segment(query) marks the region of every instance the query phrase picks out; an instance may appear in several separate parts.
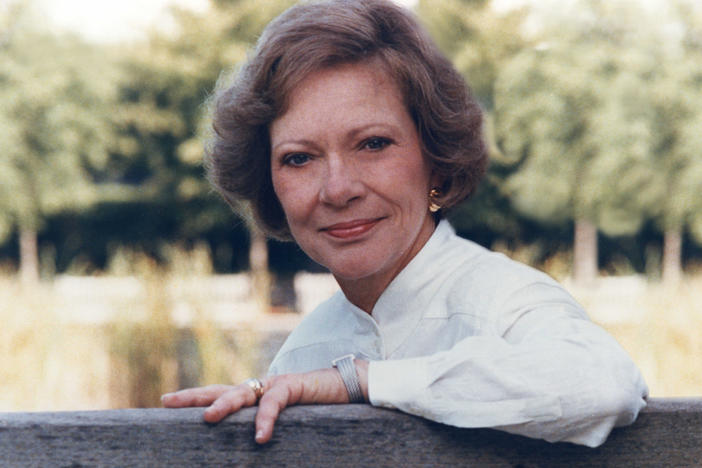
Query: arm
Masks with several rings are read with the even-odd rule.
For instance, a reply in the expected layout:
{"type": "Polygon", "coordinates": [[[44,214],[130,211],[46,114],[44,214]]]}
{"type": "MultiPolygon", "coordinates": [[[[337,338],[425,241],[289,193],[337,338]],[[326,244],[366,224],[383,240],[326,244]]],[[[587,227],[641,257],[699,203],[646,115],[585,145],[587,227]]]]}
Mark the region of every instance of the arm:
{"type": "Polygon", "coordinates": [[[390,407],[440,422],[461,427],[491,427],[526,436],[553,441],[567,441],[592,446],[601,444],[614,426],[632,423],[645,402],[646,387],[635,365],[612,337],[587,319],[584,313],[566,293],[554,285],[532,284],[527,288],[517,291],[501,305],[493,323],[481,335],[464,338],[449,350],[425,357],[371,362],[368,375],[370,402],[375,405],[390,407]]]}
{"type": "MultiPolygon", "coordinates": [[[[281,410],[288,406],[302,404],[339,404],[348,403],[348,394],[340,375],[336,369],[330,368],[310,372],[266,377],[264,381],[264,393],[258,404],[259,408],[256,415],[256,442],[263,444],[271,439],[275,422],[281,410]]],[[[214,385],[183,390],[162,396],[163,406],[170,408],[198,406],[207,406],[204,415],[205,422],[215,423],[244,407],[257,405],[255,394],[249,386],[242,384],[236,386],[214,385]]],[[[356,360],[355,364],[364,398],[368,401],[367,371],[368,365],[367,361],[356,360]]]]}

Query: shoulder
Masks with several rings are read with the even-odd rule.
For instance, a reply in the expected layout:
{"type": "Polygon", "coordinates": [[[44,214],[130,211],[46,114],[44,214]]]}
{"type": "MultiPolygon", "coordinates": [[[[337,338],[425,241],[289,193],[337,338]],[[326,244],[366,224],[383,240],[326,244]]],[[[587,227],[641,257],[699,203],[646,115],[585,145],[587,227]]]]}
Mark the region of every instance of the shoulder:
{"type": "Polygon", "coordinates": [[[298,372],[304,372],[329,367],[331,360],[342,355],[356,352],[354,345],[354,331],[358,330],[356,315],[349,308],[349,304],[341,292],[337,292],[334,296],[323,302],[312,312],[306,316],[288,337],[276,355],[267,372],[271,375],[298,372]]]}
{"type": "Polygon", "coordinates": [[[490,291],[498,290],[502,292],[516,290],[534,283],[542,283],[554,286],[559,286],[557,282],[548,275],[534,268],[511,259],[503,254],[491,251],[469,240],[453,235],[444,243],[444,247],[441,251],[436,260],[447,273],[447,280],[461,288],[470,287],[490,291]]]}
{"type": "Polygon", "coordinates": [[[495,320],[518,309],[541,307],[545,304],[560,304],[576,310],[576,315],[584,316],[582,309],[562,285],[545,273],[529,266],[511,259],[500,253],[493,252],[473,242],[454,235],[445,242],[445,247],[437,258],[438,262],[443,265],[443,282],[450,311],[461,310],[495,320]]]}
{"type": "Polygon", "coordinates": [[[278,354],[281,354],[293,349],[313,344],[321,340],[328,340],[330,336],[333,336],[343,329],[343,322],[348,320],[348,314],[344,313],[345,307],[345,302],[343,294],[339,291],[331,297],[318,305],[313,311],[305,316],[300,323],[291,333],[281,348],[278,354]]]}

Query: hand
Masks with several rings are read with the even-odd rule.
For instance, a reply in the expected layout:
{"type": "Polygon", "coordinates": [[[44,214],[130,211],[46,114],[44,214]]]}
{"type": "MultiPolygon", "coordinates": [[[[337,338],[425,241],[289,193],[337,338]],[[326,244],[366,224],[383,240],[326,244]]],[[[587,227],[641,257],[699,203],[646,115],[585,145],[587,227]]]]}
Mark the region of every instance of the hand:
{"type": "MultiPolygon", "coordinates": [[[[263,379],[264,393],[258,404],[259,408],[255,418],[256,431],[255,440],[262,445],[271,439],[275,422],[281,410],[288,406],[299,404],[339,404],[348,403],[348,394],[340,375],[336,369],[330,368],[304,373],[273,376],[263,379]]],[[[247,385],[241,384],[236,386],[214,385],[183,390],[161,396],[164,407],[173,408],[200,406],[208,406],[204,413],[204,420],[211,423],[219,422],[228,415],[234,413],[242,408],[256,405],[256,397],[253,390],[247,385]]],[[[364,398],[368,401],[367,380],[367,361],[357,360],[355,362],[364,398]]]]}

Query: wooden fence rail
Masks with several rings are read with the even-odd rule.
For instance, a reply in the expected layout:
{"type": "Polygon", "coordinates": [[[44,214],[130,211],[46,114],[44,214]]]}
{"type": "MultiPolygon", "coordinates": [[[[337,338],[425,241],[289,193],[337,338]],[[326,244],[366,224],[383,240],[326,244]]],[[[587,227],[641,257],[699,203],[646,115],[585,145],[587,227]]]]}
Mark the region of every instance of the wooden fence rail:
{"type": "Polygon", "coordinates": [[[0,467],[167,466],[290,466],[300,468],[311,466],[398,466],[580,467],[584,466],[649,467],[702,467],[702,398],[689,399],[652,399],[633,426],[615,430],[603,446],[593,449],[565,443],[552,444],[488,429],[460,429],[442,425],[398,412],[361,405],[293,407],[285,410],[280,417],[273,440],[263,447],[253,442],[253,419],[256,409],[248,408],[214,426],[202,422],[202,409],[135,409],[77,412],[0,413],[0,467]]]}

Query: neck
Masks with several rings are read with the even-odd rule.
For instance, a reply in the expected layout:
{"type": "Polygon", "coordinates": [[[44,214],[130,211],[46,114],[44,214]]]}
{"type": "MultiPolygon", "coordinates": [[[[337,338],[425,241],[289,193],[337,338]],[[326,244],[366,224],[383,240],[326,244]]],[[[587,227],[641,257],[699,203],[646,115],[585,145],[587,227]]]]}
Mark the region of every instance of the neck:
{"type": "Polygon", "coordinates": [[[370,315],[376,303],[382,294],[395,276],[381,282],[373,278],[365,278],[357,280],[346,280],[341,278],[335,277],[341,289],[348,300],[355,305],[370,315]]]}
{"type": "Polygon", "coordinates": [[[372,275],[356,279],[352,279],[342,278],[334,275],[336,280],[347,299],[362,310],[371,315],[375,305],[384,291],[395,278],[419,252],[429,239],[433,233],[436,226],[434,223],[433,218],[429,218],[429,222],[428,229],[421,231],[420,236],[404,257],[393,269],[386,271],[382,271],[372,275]]]}

